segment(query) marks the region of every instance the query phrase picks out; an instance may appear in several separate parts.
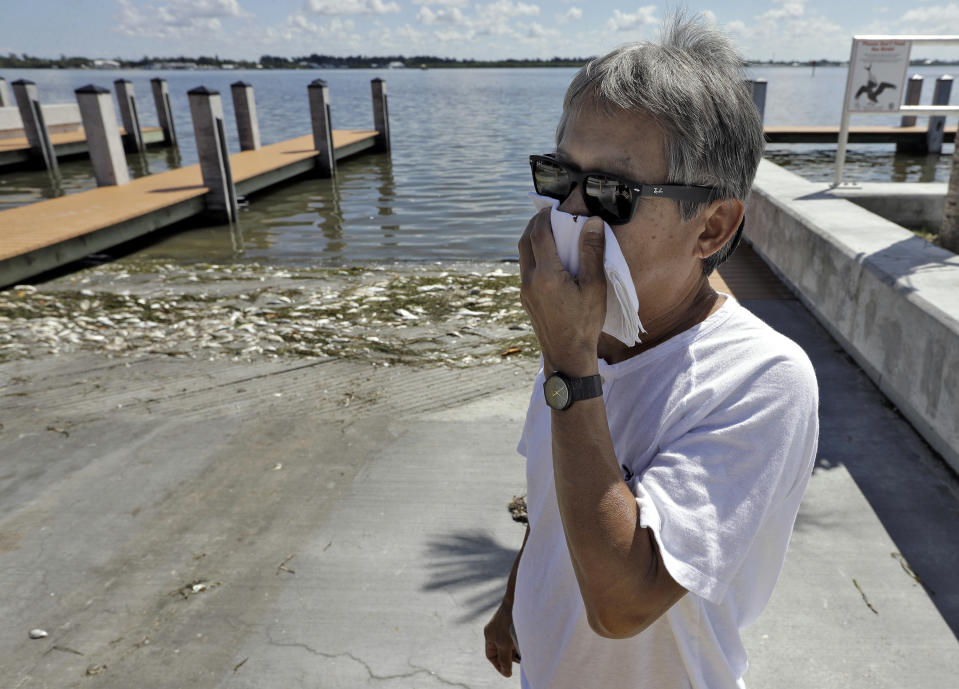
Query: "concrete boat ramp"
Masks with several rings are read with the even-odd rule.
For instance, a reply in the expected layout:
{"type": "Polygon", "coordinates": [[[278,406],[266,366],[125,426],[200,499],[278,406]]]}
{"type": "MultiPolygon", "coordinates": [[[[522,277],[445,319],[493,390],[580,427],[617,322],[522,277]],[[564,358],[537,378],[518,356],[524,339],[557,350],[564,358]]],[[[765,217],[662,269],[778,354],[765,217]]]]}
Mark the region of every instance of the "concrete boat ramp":
{"type": "MultiPolygon", "coordinates": [[[[524,463],[514,451],[536,366],[533,357],[459,369],[442,365],[373,367],[368,361],[318,358],[239,362],[148,356],[110,359],[98,354],[81,353],[0,363],[0,572],[0,659],[4,686],[20,689],[39,687],[344,687],[519,687],[518,674],[506,681],[484,659],[482,628],[497,602],[524,528],[510,520],[506,503],[525,491],[524,463]],[[46,630],[46,638],[29,639],[35,628],[46,630]]],[[[766,612],[745,635],[751,661],[748,686],[787,689],[953,688],[959,668],[959,531],[959,482],[789,291],[747,249],[723,269],[722,281],[747,307],[801,344],[814,362],[821,387],[822,436],[817,466],[803,504],[781,581],[766,612]]],[[[163,285],[139,277],[115,280],[110,289],[158,294],[163,285]]],[[[42,285],[42,289],[77,289],[82,272],[42,285]]],[[[216,282],[216,290],[250,290],[250,285],[216,282]]]]}

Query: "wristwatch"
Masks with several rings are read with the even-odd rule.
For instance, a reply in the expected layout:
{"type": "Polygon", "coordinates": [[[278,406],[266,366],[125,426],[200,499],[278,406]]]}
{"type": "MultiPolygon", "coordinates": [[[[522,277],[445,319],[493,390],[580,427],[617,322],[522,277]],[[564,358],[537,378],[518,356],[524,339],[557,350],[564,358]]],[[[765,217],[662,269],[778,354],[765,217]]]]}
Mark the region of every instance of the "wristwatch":
{"type": "Polygon", "coordinates": [[[543,385],[546,403],[552,408],[561,411],[569,408],[574,402],[602,396],[602,377],[598,374],[580,378],[571,378],[557,371],[553,373],[545,380],[543,385]]]}

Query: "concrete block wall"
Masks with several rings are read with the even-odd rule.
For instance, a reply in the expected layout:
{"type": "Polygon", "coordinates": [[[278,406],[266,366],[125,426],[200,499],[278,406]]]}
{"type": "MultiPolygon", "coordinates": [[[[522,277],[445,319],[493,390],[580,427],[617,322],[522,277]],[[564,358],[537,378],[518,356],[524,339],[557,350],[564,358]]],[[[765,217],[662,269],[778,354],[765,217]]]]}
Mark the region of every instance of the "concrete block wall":
{"type": "Polygon", "coordinates": [[[823,183],[812,183],[766,160],[761,163],[747,207],[746,239],[792,289],[888,397],[955,470],[959,472],[959,257],[913,235],[907,230],[851,202],[828,193],[823,183]]]}

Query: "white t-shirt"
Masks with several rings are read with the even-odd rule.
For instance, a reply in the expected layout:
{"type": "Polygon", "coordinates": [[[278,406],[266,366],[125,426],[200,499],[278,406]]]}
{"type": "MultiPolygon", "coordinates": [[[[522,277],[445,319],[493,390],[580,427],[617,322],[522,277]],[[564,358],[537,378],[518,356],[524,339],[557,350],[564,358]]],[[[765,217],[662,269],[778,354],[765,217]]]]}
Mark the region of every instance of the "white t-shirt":
{"type": "Polygon", "coordinates": [[[522,686],[534,689],[588,688],[715,689],[742,687],[747,662],[739,630],[754,621],[767,603],[780,572],[799,505],[813,468],[818,438],[818,390],[814,371],[803,350],[727,296],[723,306],[701,323],[658,346],[615,365],[598,361],[610,432],[624,479],[637,498],[641,525],[652,530],[668,573],[690,592],[638,636],[619,640],[604,639],[591,630],[569,556],[555,494],[551,445],[551,413],[544,400],[542,370],[537,377],[518,450],[527,458],[527,505],[531,530],[518,568],[513,615],[521,656],[522,686]]]}

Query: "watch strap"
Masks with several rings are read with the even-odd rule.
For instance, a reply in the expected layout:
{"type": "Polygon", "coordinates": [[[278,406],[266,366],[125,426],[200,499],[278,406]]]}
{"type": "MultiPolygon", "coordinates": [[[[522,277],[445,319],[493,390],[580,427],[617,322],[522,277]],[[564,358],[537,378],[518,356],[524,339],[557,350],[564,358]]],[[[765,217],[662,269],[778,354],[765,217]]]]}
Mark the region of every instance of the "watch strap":
{"type": "Polygon", "coordinates": [[[598,374],[579,378],[572,378],[564,377],[569,386],[571,394],[571,403],[596,397],[602,396],[602,377],[598,374]]]}

